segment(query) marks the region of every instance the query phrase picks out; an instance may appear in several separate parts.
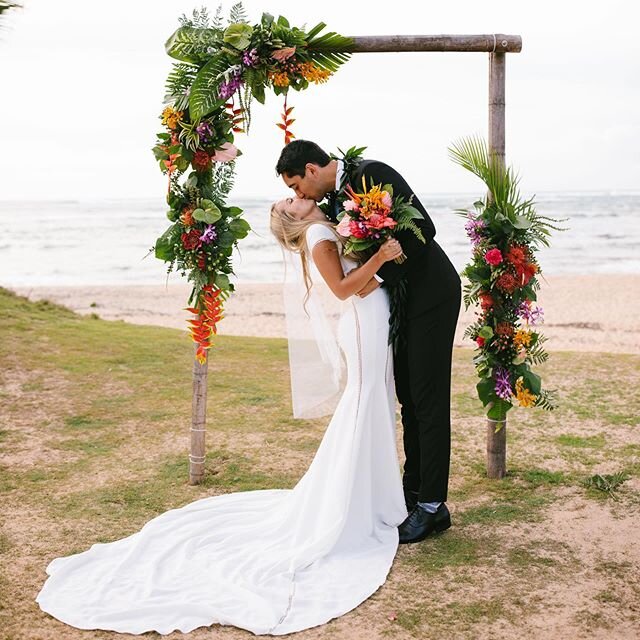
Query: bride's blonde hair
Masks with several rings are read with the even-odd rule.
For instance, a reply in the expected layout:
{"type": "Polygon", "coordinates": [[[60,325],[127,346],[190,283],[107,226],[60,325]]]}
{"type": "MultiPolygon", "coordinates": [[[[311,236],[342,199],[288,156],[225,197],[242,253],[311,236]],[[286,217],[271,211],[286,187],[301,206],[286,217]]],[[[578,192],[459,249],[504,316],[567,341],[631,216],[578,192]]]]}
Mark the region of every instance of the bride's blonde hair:
{"type": "Polygon", "coordinates": [[[300,220],[296,218],[283,207],[279,210],[275,201],[270,208],[270,228],[277,241],[284,249],[300,255],[304,281],[307,292],[305,299],[305,305],[308,298],[312,283],[309,271],[309,253],[305,236],[307,228],[313,224],[320,224],[330,229],[339,240],[340,238],[335,229],[335,225],[328,220],[308,219],[300,220]]]}

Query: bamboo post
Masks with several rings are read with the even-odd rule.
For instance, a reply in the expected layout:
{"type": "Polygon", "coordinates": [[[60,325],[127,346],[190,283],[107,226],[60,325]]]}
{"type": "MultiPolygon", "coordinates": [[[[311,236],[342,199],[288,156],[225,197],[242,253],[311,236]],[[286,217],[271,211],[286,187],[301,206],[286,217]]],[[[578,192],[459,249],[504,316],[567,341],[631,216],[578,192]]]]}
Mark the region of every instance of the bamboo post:
{"type": "Polygon", "coordinates": [[[498,422],[487,419],[487,477],[497,479],[503,478],[506,474],[506,419],[498,422]]]}
{"type": "MultiPolygon", "coordinates": [[[[505,164],[505,67],[506,57],[504,52],[490,52],[489,57],[489,151],[490,158],[495,158],[504,168],[505,164]]],[[[487,474],[489,478],[503,478],[506,474],[506,420],[499,422],[487,419],[487,474]]]]}
{"type": "Polygon", "coordinates": [[[194,357],[193,376],[192,417],[190,454],[189,459],[189,485],[199,484],[204,476],[205,453],[206,414],[207,392],[208,352],[203,365],[194,357]]]}

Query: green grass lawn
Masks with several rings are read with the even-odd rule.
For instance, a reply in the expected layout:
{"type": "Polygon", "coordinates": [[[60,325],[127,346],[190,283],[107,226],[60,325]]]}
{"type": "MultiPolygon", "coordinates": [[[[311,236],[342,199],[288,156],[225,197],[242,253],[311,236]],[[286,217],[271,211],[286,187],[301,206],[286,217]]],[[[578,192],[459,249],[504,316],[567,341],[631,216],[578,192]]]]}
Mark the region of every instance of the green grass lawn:
{"type": "MultiPolygon", "coordinates": [[[[82,551],[95,542],[108,542],[133,533],[155,515],[208,495],[253,489],[293,487],[309,465],[329,419],[302,421],[291,418],[286,341],[279,339],[218,337],[210,355],[206,473],[202,485],[188,485],[188,463],[193,345],[183,331],[110,322],[77,314],[45,301],[33,303],[0,288],[0,496],[2,503],[0,542],[0,640],[55,638],[113,638],[120,634],[74,630],[41,612],[34,600],[46,576],[44,569],[52,558],[82,551]]],[[[637,532],[640,526],[640,439],[638,435],[640,355],[555,352],[540,370],[546,387],[558,389],[561,407],[555,412],[518,409],[508,414],[508,477],[496,482],[484,476],[485,421],[476,395],[471,349],[454,351],[452,464],[449,503],[453,513],[453,529],[423,543],[401,547],[386,584],[356,610],[321,627],[298,634],[302,638],[452,638],[591,637],[632,638],[640,625],[640,557],[637,532]],[[627,478],[612,495],[584,483],[591,475],[621,473],[627,478]]],[[[216,637],[249,638],[251,633],[215,626],[216,637]]],[[[211,638],[212,629],[197,629],[189,637],[211,638]]]]}

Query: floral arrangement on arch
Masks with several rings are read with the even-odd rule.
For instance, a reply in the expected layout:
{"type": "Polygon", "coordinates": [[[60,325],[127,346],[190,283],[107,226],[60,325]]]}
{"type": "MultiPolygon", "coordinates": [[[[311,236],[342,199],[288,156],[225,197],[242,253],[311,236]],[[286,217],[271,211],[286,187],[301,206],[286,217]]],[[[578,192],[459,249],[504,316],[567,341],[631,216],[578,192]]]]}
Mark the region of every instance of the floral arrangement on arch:
{"type": "Polygon", "coordinates": [[[223,303],[234,288],[229,278],[233,271],[231,257],[237,242],[248,235],[250,228],[239,207],[227,205],[227,198],[233,186],[236,158],[242,154],[235,144],[235,134],[249,131],[252,99],[264,104],[266,88],[285,98],[282,119],[277,125],[284,133],[285,145],[294,137],[290,127],[294,120],[285,100],[289,89],[304,90],[312,83],[323,83],[349,58],[353,40],[332,32],[319,34],[327,25],[320,23],[308,31],[290,25],[286,18],[264,13],[259,24],[250,25],[241,2],[233,5],[225,22],[220,6],[212,18],[206,9],[194,10],[192,18],[180,17],[180,26],[165,43],[167,54],[176,60],[166,82],[165,107],[160,117],[164,130],[158,134],[153,151],[161,171],[168,176],[167,216],[172,225],[156,240],[153,250],[157,258],[168,263],[168,272],[177,270],[193,284],[188,309],[194,316],[189,322],[192,339],[197,343],[196,358],[203,364],[222,313],[223,303]]]}
{"type": "Polygon", "coordinates": [[[543,309],[536,304],[541,268],[534,253],[543,245],[548,246],[551,230],[566,230],[552,224],[564,221],[535,213],[534,199],[522,200],[517,187],[518,180],[510,168],[505,169],[496,159],[490,156],[485,142],[477,138],[463,140],[449,148],[450,158],[482,179],[490,190],[487,198],[474,203],[474,211],[459,209],[454,212],[467,218],[465,229],[472,244],[472,258],[461,274],[468,280],[464,287],[465,308],[480,303],[477,320],[463,334],[476,342],[478,352],[473,359],[480,380],[477,385],[478,396],[487,410],[487,416],[501,424],[514,404],[523,407],[539,406],[548,410],[556,408],[555,391],[543,389],[541,378],[530,367],[546,362],[548,354],[543,347],[546,338],[539,329],[544,317],[543,309]]]}

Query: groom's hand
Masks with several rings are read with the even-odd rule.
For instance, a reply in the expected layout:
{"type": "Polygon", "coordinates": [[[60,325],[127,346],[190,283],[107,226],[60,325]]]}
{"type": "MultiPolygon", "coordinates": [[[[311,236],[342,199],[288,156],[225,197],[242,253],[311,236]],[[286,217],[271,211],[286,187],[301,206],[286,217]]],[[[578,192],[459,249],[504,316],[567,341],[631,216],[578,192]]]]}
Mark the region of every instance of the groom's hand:
{"type": "Polygon", "coordinates": [[[355,294],[359,297],[364,298],[378,287],[380,286],[380,282],[375,279],[376,278],[371,278],[367,284],[359,291],[355,294]]]}

